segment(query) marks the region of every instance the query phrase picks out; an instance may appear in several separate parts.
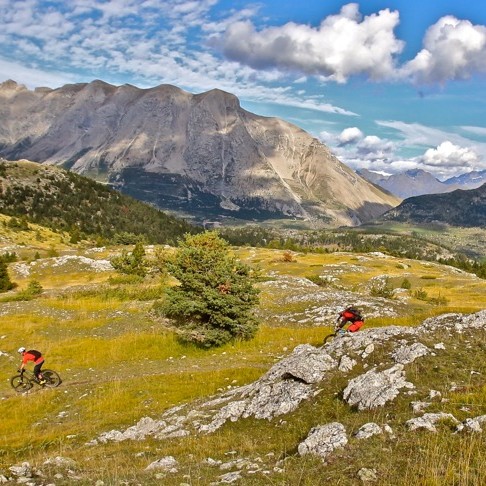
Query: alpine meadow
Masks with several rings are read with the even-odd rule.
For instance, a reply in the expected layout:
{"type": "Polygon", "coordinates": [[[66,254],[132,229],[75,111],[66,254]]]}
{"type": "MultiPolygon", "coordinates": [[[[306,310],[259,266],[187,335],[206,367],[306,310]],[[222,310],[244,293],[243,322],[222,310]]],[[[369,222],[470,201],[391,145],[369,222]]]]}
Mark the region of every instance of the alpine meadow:
{"type": "Polygon", "coordinates": [[[0,0],[0,485],[57,486],[486,486],[486,2],[395,0],[366,1],[214,0],[0,0]]]}

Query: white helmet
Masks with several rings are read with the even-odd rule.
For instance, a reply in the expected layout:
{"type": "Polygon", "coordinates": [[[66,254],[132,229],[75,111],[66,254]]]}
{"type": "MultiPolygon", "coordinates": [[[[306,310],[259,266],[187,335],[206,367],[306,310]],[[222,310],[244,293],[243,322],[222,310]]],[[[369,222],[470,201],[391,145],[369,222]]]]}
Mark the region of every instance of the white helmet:
{"type": "Polygon", "coordinates": [[[26,351],[26,348],[25,347],[21,347],[18,349],[18,353],[20,354],[26,351]]]}

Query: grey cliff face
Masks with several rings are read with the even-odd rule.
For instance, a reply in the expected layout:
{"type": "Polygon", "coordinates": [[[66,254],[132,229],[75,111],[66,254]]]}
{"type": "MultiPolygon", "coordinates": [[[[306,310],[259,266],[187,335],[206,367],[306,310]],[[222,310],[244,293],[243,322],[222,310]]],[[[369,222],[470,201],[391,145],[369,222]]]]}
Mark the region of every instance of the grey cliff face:
{"type": "Polygon", "coordinates": [[[121,190],[164,209],[201,213],[208,217],[231,215],[242,219],[264,217],[293,217],[311,220],[326,225],[354,225],[376,217],[397,204],[399,200],[373,186],[336,159],[324,145],[299,128],[276,118],[261,117],[243,110],[235,96],[218,90],[192,95],[173,86],[163,85],[149,89],[141,89],[128,85],[116,87],[100,81],[64,86],[58,89],[39,88],[32,92],[11,80],[0,84],[0,155],[12,160],[23,158],[37,162],[61,165],[73,171],[112,184],[121,190]]]}

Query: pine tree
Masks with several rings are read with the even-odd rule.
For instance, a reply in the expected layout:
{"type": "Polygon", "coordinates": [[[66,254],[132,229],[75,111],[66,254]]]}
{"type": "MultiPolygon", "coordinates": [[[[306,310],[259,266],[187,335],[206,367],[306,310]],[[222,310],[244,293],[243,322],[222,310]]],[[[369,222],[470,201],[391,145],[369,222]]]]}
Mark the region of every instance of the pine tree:
{"type": "Polygon", "coordinates": [[[15,285],[10,279],[6,262],[1,258],[0,259],[0,292],[5,292],[14,288],[16,286],[15,285]]]}
{"type": "Polygon", "coordinates": [[[219,346],[236,338],[247,339],[253,337],[257,329],[257,322],[253,314],[253,308],[257,305],[259,291],[255,286],[258,275],[252,268],[241,262],[232,254],[226,241],[222,239],[214,232],[206,232],[198,235],[186,235],[185,240],[181,242],[175,256],[166,262],[169,273],[178,280],[179,284],[167,289],[166,298],[161,307],[162,312],[174,321],[183,340],[196,343],[204,347],[219,346]]]}
{"type": "Polygon", "coordinates": [[[135,246],[132,252],[129,253],[123,249],[121,256],[114,257],[111,261],[112,266],[118,271],[125,274],[136,275],[143,277],[147,274],[147,268],[148,264],[145,257],[145,250],[142,242],[140,240],[135,246]]]}

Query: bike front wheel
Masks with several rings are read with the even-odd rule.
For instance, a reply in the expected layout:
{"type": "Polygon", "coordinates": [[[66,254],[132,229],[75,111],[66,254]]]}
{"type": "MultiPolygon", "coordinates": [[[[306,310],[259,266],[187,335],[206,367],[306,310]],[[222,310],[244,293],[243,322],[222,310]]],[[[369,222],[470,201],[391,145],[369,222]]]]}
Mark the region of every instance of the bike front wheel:
{"type": "Polygon", "coordinates": [[[46,382],[44,385],[47,387],[49,387],[53,388],[59,386],[62,380],[61,379],[58,373],[52,370],[44,370],[41,372],[43,377],[46,382]]]}
{"type": "Polygon", "coordinates": [[[335,333],[334,333],[325,337],[323,343],[324,344],[331,343],[329,342],[333,341],[337,334],[335,333]]]}
{"type": "Polygon", "coordinates": [[[27,378],[22,375],[16,375],[10,379],[10,383],[12,387],[16,392],[20,393],[24,393],[30,390],[33,386],[31,382],[27,378]]]}

